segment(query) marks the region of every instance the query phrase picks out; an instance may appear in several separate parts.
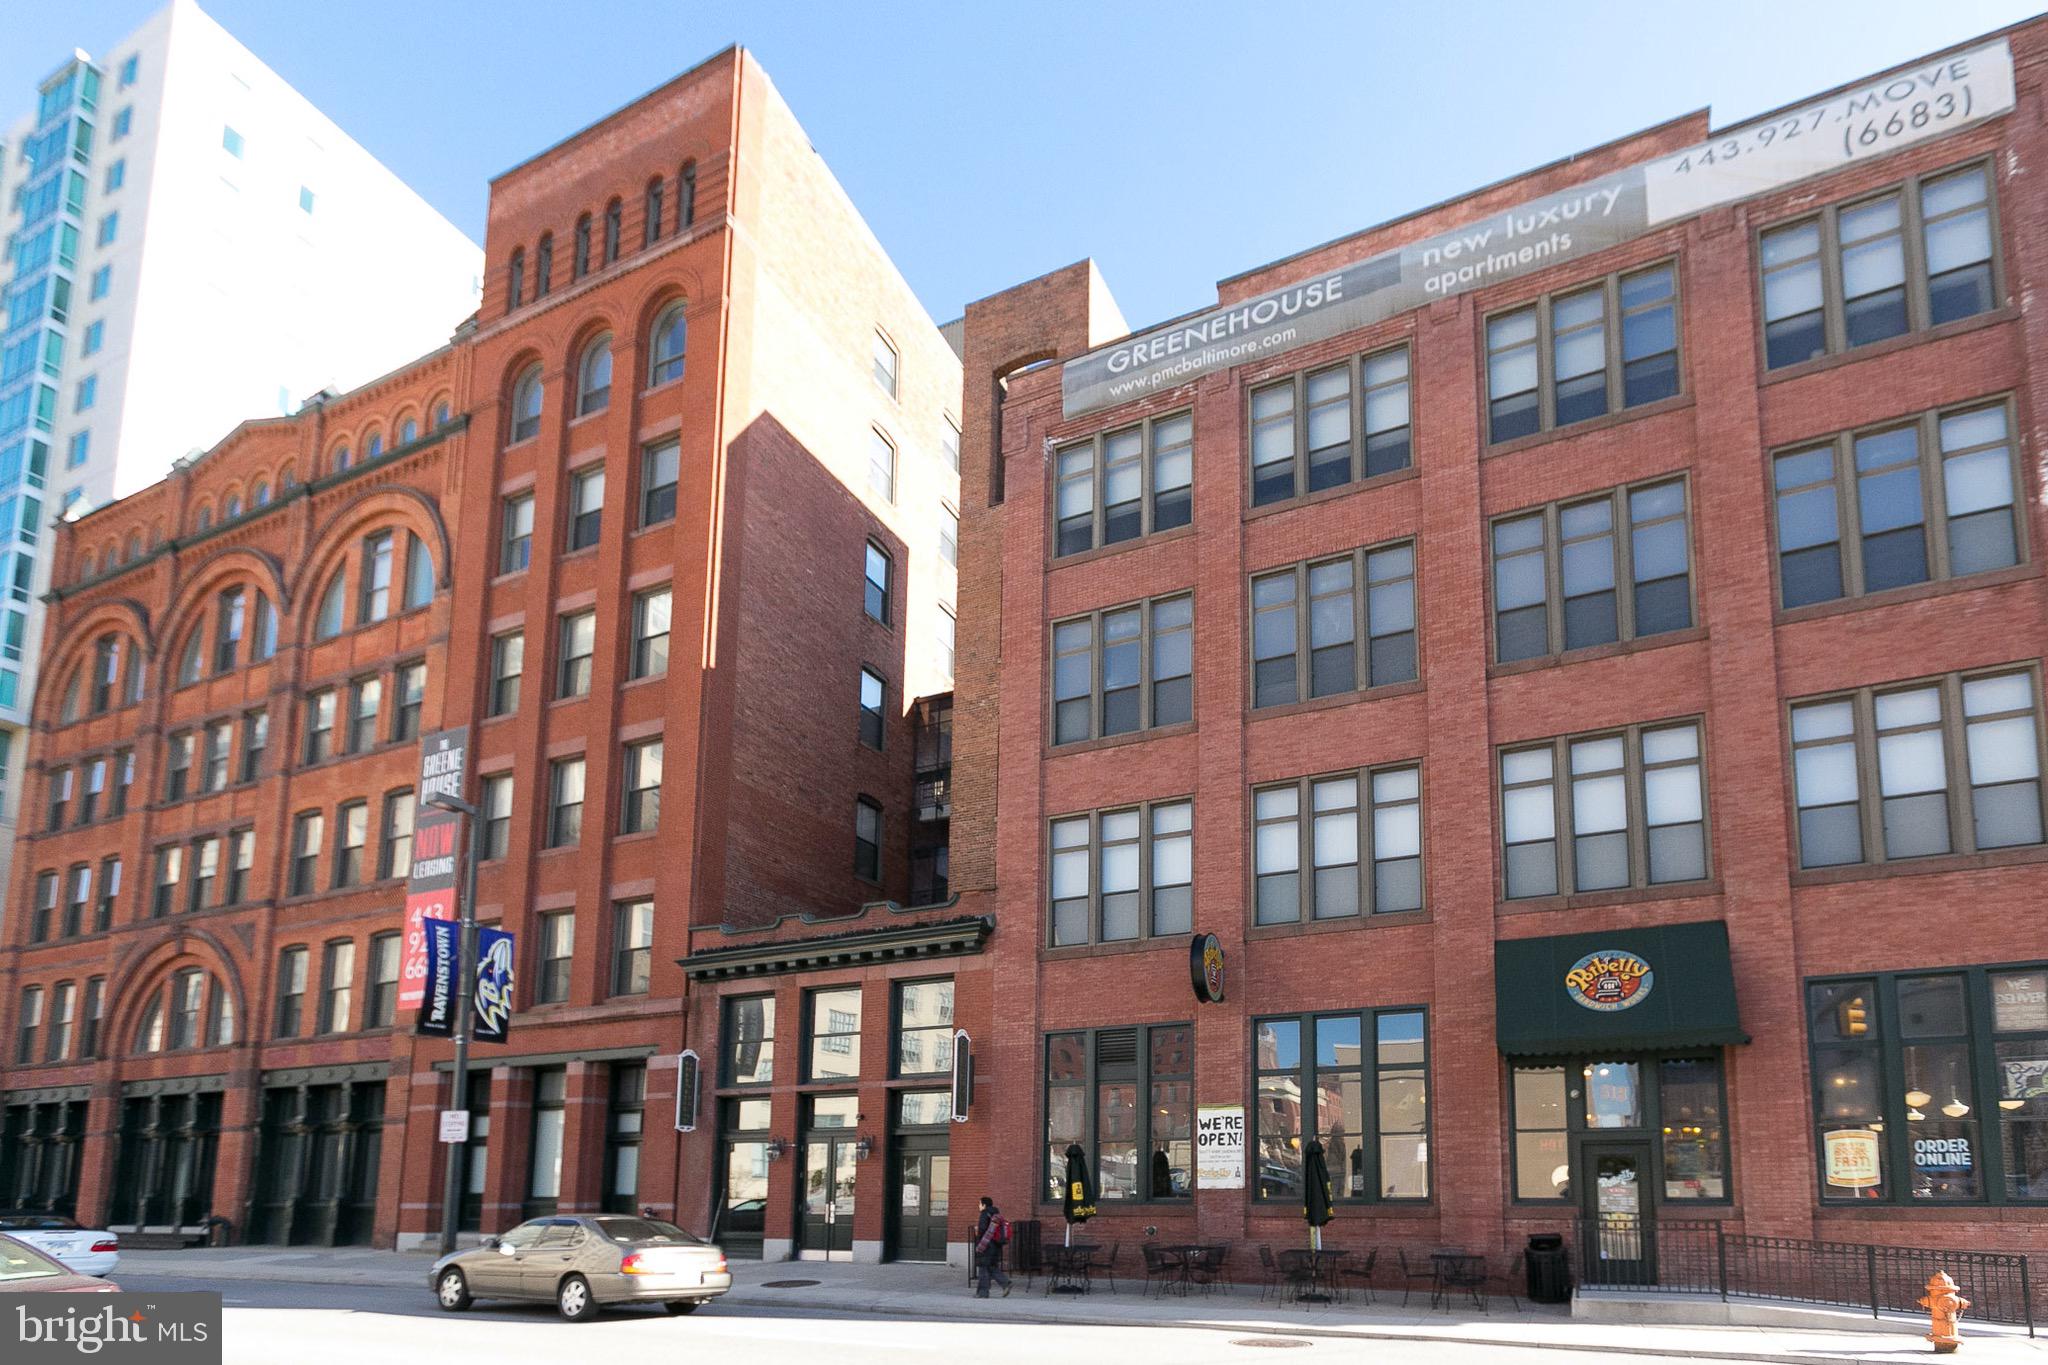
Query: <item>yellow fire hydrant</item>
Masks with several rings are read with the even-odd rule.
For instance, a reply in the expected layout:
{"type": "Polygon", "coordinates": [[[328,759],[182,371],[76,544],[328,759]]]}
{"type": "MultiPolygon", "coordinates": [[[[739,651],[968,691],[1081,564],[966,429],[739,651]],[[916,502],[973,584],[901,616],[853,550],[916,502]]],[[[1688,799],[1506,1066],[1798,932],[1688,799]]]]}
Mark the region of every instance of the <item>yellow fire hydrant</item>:
{"type": "Polygon", "coordinates": [[[1944,1272],[1935,1272],[1927,1282],[1926,1295],[1917,1302],[1930,1311],[1931,1329],[1927,1336],[1937,1353],[1954,1353],[1961,1343],[1957,1328],[1960,1315],[1970,1307],[1970,1301],[1959,1295],[1955,1282],[1944,1272]]]}

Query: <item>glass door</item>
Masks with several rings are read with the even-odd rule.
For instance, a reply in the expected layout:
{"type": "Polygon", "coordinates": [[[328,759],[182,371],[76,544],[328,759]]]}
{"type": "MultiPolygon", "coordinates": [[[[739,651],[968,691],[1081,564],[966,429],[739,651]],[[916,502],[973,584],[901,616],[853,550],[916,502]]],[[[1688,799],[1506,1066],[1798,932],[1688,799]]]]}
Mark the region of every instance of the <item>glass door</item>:
{"type": "Polygon", "coordinates": [[[813,1138],[806,1143],[801,1224],[800,1259],[851,1260],[855,1202],[856,1156],[854,1139],[851,1134],[843,1138],[813,1138]]]}
{"type": "Polygon", "coordinates": [[[1601,1141],[1585,1143],[1581,1156],[1585,1178],[1582,1182],[1586,1228],[1582,1241],[1585,1284],[1600,1286],[1648,1285],[1654,1283],[1654,1236],[1647,1183],[1651,1167],[1648,1142],[1601,1141]]]}
{"type": "Polygon", "coordinates": [[[933,1150],[930,1139],[909,1139],[897,1154],[895,1202],[889,1254],[893,1261],[941,1262],[945,1261],[947,1224],[950,1206],[950,1156],[944,1149],[933,1150]]]}

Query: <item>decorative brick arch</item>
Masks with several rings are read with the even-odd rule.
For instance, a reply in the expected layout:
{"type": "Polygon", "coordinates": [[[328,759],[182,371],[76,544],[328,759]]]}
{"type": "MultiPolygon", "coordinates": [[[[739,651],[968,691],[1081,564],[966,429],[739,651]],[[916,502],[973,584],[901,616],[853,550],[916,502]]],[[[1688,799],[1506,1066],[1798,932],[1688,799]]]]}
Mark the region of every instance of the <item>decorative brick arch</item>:
{"type": "MultiPolygon", "coordinates": [[[[145,607],[134,599],[122,598],[99,603],[75,621],[63,623],[64,643],[50,661],[44,676],[66,681],[74,668],[89,664],[94,643],[110,630],[142,653],[136,666],[147,668],[156,651],[156,642],[145,607]]],[[[34,726],[41,731],[60,725],[62,686],[38,687],[32,710],[34,726]]]]}
{"type": "Polygon", "coordinates": [[[176,686],[175,672],[177,649],[191,629],[204,622],[206,612],[219,589],[233,582],[244,582],[269,596],[283,621],[293,601],[284,583],[281,563],[269,553],[246,547],[222,548],[200,563],[181,585],[164,620],[158,648],[153,651],[159,663],[154,672],[160,690],[166,694],[176,686]]]}
{"type": "Polygon", "coordinates": [[[113,997],[108,1003],[103,1045],[117,1063],[131,1058],[135,1031],[147,1002],[182,965],[198,965],[216,977],[227,991],[236,1015],[236,1047],[254,1038],[257,1022],[252,1015],[247,984],[235,957],[223,939],[201,925],[178,924],[162,937],[154,938],[124,954],[107,976],[113,997]]]}
{"type": "MultiPolygon", "coordinates": [[[[349,554],[362,535],[385,526],[403,527],[416,533],[435,559],[435,584],[437,592],[450,587],[451,541],[439,508],[429,496],[405,485],[389,484],[364,491],[339,508],[314,535],[311,549],[292,584],[293,601],[316,605],[334,572],[347,572],[349,554]]],[[[293,637],[303,642],[310,639],[311,611],[301,612],[292,625],[293,637]]]]}

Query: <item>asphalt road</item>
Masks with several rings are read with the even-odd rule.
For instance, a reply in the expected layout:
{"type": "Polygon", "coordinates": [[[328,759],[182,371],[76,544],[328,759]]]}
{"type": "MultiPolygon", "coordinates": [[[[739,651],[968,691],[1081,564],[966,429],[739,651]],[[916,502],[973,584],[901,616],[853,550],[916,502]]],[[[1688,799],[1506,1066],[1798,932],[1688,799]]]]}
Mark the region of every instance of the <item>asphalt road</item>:
{"type": "MultiPolygon", "coordinates": [[[[546,1305],[475,1307],[462,1315],[439,1312],[423,1283],[416,1291],[353,1285],[239,1281],[224,1289],[226,1360],[231,1365],[324,1365],[445,1365],[449,1362],[488,1361],[492,1365],[617,1365],[638,1359],[737,1362],[741,1365],[960,1365],[1081,1365],[1085,1362],[1169,1361],[1176,1365],[1250,1363],[1272,1356],[1275,1340],[1301,1343],[1280,1357],[1309,1365],[1316,1361],[1384,1365],[1648,1365],[1655,1357],[1430,1343],[1255,1337],[1204,1329],[964,1322],[712,1304],[689,1317],[671,1318],[658,1308],[614,1310],[586,1323],[564,1323],[546,1305]]],[[[213,1281],[123,1274],[123,1290],[168,1292],[219,1288],[213,1281]]]]}

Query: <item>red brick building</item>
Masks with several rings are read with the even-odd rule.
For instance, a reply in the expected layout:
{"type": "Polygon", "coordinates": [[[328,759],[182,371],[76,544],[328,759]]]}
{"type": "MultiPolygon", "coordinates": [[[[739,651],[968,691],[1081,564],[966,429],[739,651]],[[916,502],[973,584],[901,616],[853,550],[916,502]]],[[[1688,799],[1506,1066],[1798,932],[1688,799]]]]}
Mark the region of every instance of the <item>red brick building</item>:
{"type": "MultiPolygon", "coordinates": [[[[1058,1154],[1078,1141],[1102,1174],[1096,1240],[1299,1244],[1305,1144],[1322,1141],[1338,1200],[1334,1244],[1507,1253],[1593,1213],[1848,1241],[2048,1250],[2048,936],[2041,794],[2042,544],[2040,318],[2024,302],[2042,257],[2036,176],[2048,26],[2029,24],[1715,135],[1701,112],[1222,282],[1216,307],[1132,335],[1086,261],[968,307],[953,889],[1005,927],[992,946],[997,1026],[976,1044],[987,1120],[1006,1137],[985,1182],[1012,1214],[1058,1222],[1058,1154]],[[1226,964],[1223,1002],[1197,1002],[1188,936],[1215,934],[1226,964]],[[1198,1109],[1241,1115],[1242,1155],[1195,1153],[1198,1109]]],[[[1646,1243],[1622,1238],[1608,1259],[1640,1263],[1646,1243]]]]}
{"type": "MultiPolygon", "coordinates": [[[[914,804],[917,745],[937,739],[951,669],[959,364],[755,62],[737,48],[718,56],[492,183],[484,306],[447,348],[369,387],[239,431],[159,486],[56,529],[63,558],[49,661],[64,677],[39,714],[34,789],[46,798],[17,868],[0,971],[6,1028],[0,1202],[64,1208],[130,1228],[189,1229],[217,1216],[248,1241],[418,1243],[438,1230],[448,1047],[413,1035],[396,1001],[421,732],[469,727],[482,921],[518,934],[518,1027],[507,1045],[476,1048],[463,1221],[490,1230],[554,1209],[647,1207],[691,1217],[671,1112],[685,1027],[681,957],[698,930],[742,943],[788,921],[868,917],[910,927],[947,915],[896,907],[945,900],[942,804],[914,804]]],[[[951,1017],[950,985],[922,1003],[951,1017]]]]}

